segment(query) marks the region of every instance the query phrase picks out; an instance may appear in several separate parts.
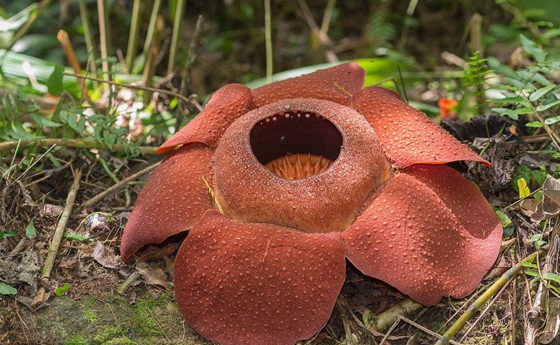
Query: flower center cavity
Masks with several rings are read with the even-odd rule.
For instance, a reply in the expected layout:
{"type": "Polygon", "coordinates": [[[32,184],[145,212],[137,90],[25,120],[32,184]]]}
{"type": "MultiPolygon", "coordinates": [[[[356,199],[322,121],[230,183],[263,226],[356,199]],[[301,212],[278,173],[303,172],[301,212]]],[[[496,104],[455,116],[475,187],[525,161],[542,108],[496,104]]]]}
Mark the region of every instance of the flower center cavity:
{"type": "Polygon", "coordinates": [[[266,118],[255,124],[250,133],[250,143],[253,153],[259,162],[268,170],[285,179],[299,179],[318,174],[326,170],[339,156],[343,140],[341,133],[333,123],[316,113],[296,111],[285,111],[266,118]]]}

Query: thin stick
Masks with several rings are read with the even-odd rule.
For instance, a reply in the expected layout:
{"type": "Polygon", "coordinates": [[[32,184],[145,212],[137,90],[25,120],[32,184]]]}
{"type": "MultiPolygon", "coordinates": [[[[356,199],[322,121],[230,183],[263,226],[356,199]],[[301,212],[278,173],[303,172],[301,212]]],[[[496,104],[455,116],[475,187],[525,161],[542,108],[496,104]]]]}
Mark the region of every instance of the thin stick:
{"type": "MultiPolygon", "coordinates": [[[[540,332],[541,320],[543,310],[547,307],[542,305],[547,303],[546,302],[549,290],[545,281],[541,279],[536,293],[534,299],[533,305],[529,311],[526,314],[528,322],[527,328],[525,332],[525,344],[534,344],[540,332]]],[[[545,274],[555,272],[556,268],[556,262],[558,255],[558,232],[560,229],[559,223],[557,221],[550,235],[550,247],[547,253],[542,271],[538,270],[541,277],[545,274]]]]}
{"type": "Polygon", "coordinates": [[[452,337],[464,326],[468,319],[473,315],[495,294],[517,274],[524,269],[523,262],[533,262],[540,252],[548,249],[548,246],[543,246],[541,249],[535,252],[521,261],[507,271],[484,293],[468,307],[466,312],[450,327],[436,343],[435,345],[446,345],[452,337]]]}
{"type": "Polygon", "coordinates": [[[335,6],[336,0],[328,0],[321,26],[320,31],[322,34],[326,35],[328,31],[333,12],[335,6]]]}
{"type": "Polygon", "coordinates": [[[42,280],[49,280],[54,264],[64,233],[66,225],[70,217],[79,187],[82,175],[82,171],[79,167],[74,174],[74,180],[68,194],[66,204],[57,226],[50,245],[41,276],[42,280]]]}
{"type": "Polygon", "coordinates": [[[81,206],[85,208],[90,207],[104,198],[108,195],[117,191],[129,182],[134,180],[150,172],[156,168],[161,162],[158,162],[124,179],[112,186],[108,188],[94,197],[85,201],[81,206]]]}
{"type": "Polygon", "coordinates": [[[22,252],[26,245],[28,240],[27,239],[26,237],[22,237],[21,239],[13,250],[9,253],[7,257],[7,261],[8,261],[21,252],[22,252]]]}
{"type": "Polygon", "coordinates": [[[65,207],[63,213],[62,213],[56,228],[49,247],[48,252],[41,275],[41,280],[44,284],[39,289],[32,303],[32,307],[36,307],[46,301],[44,297],[46,290],[44,286],[48,284],[57,254],[60,247],[67,223],[70,217],[79,187],[82,174],[82,169],[77,169],[74,173],[74,180],[68,194],[65,207]]]}
{"type": "Polygon", "coordinates": [[[73,74],[71,73],[63,72],[64,75],[79,78],[106,83],[111,85],[133,89],[137,90],[141,90],[153,92],[157,92],[169,95],[177,98],[187,103],[192,101],[188,98],[175,92],[162,89],[134,85],[105,80],[89,76],[73,74]]]}
{"type": "Polygon", "coordinates": [[[494,304],[496,300],[500,297],[507,287],[507,285],[504,285],[500,290],[494,297],[492,300],[480,314],[477,318],[470,326],[466,332],[464,334],[460,340],[460,342],[463,342],[474,328],[488,311],[494,304]]]}
{"type": "Polygon", "coordinates": [[[271,84],[272,80],[273,68],[272,35],[271,30],[272,32],[271,23],[271,5],[270,0],[264,0],[265,14],[265,34],[266,56],[266,82],[271,84]]]}
{"type": "Polygon", "coordinates": [[[200,37],[204,22],[204,17],[199,14],[196,24],[192,39],[191,40],[189,48],[183,69],[183,77],[180,89],[180,94],[186,96],[188,89],[188,85],[190,82],[190,70],[192,65],[196,59],[196,48],[198,45],[200,37]]]}
{"type": "MultiPolygon", "coordinates": [[[[0,142],[0,152],[11,151],[17,147],[20,141],[22,146],[45,147],[49,147],[54,145],[74,148],[97,149],[109,149],[105,144],[94,140],[78,139],[59,139],[50,138],[46,139],[26,139],[3,142],[0,142]]],[[[155,154],[157,147],[141,146],[136,148],[144,155],[155,154]]],[[[114,152],[125,152],[124,147],[115,145],[110,150],[114,152]]]]}
{"type": "MultiPolygon", "coordinates": [[[[403,316],[399,316],[399,319],[421,330],[426,333],[431,335],[435,337],[437,337],[440,335],[423,326],[403,316]]],[[[450,340],[450,343],[454,345],[461,345],[460,343],[452,340],[450,340]]]]}

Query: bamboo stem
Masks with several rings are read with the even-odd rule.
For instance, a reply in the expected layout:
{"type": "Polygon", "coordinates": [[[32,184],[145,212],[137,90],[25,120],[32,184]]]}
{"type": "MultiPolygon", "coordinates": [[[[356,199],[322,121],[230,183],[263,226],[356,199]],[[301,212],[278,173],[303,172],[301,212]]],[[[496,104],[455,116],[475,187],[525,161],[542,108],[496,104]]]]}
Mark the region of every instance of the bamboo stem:
{"type": "Polygon", "coordinates": [[[435,345],[446,345],[452,337],[463,327],[468,320],[472,316],[495,294],[517,274],[524,269],[523,262],[531,262],[535,260],[541,251],[547,250],[548,246],[545,246],[524,259],[512,267],[507,271],[485,292],[468,307],[465,313],[460,316],[457,320],[443,335],[436,343],[435,345]]]}

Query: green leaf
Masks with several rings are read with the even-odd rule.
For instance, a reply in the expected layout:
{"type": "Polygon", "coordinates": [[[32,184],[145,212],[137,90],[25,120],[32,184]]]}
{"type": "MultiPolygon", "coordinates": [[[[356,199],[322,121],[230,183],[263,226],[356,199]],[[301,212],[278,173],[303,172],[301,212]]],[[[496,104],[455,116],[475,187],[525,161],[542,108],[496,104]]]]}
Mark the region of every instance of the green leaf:
{"type": "Polygon", "coordinates": [[[39,137],[37,137],[29,133],[23,126],[20,120],[16,119],[11,122],[12,126],[13,129],[16,135],[16,139],[35,139],[39,137]]]}
{"type": "Polygon", "coordinates": [[[52,73],[48,79],[46,83],[48,90],[49,93],[54,96],[57,96],[61,94],[63,90],[63,79],[64,75],[63,74],[64,69],[60,64],[59,66],[58,64],[54,66],[54,69],[52,73]]]}
{"type": "Polygon", "coordinates": [[[55,291],[55,295],[59,297],[61,296],[70,289],[71,286],[68,282],[61,287],[56,288],[55,291]]]}
{"type": "Polygon", "coordinates": [[[9,285],[2,282],[0,282],[0,294],[5,295],[14,295],[17,293],[17,289],[16,289],[9,285]]]}
{"type": "Polygon", "coordinates": [[[537,265],[531,262],[525,261],[521,261],[521,265],[524,267],[535,268],[539,267],[537,265]]]}
{"type": "Polygon", "coordinates": [[[528,197],[531,193],[526,181],[525,178],[522,177],[517,180],[517,185],[519,189],[519,198],[523,199],[524,198],[528,197]]]}
{"type": "Polygon", "coordinates": [[[496,99],[492,99],[491,102],[494,103],[498,104],[501,103],[519,103],[525,100],[523,98],[519,96],[514,96],[516,97],[507,97],[496,99]]]}
{"type": "Polygon", "coordinates": [[[537,61],[538,62],[542,62],[545,60],[547,53],[536,43],[525,36],[521,34],[520,33],[520,38],[521,44],[523,48],[526,52],[534,57],[537,61]]]}
{"type": "Polygon", "coordinates": [[[45,118],[37,113],[30,113],[31,118],[39,125],[45,127],[53,128],[62,126],[62,124],[51,121],[45,118]]]}
{"type": "Polygon", "coordinates": [[[554,117],[553,117],[545,119],[545,124],[550,125],[554,124],[558,122],[560,122],[560,116],[556,116],[554,117]]]}
{"type": "Polygon", "coordinates": [[[543,194],[542,190],[537,191],[534,195],[533,195],[536,200],[540,202],[543,200],[543,194]]]}
{"type": "Polygon", "coordinates": [[[2,230],[0,230],[0,238],[5,239],[9,237],[12,237],[16,235],[15,231],[11,231],[7,233],[2,230]]]}
{"type": "Polygon", "coordinates": [[[511,224],[512,222],[511,220],[506,214],[499,210],[496,210],[495,212],[499,218],[504,228],[511,224]]]}
{"type": "Polygon", "coordinates": [[[117,135],[108,131],[104,131],[103,135],[103,139],[105,144],[109,150],[112,150],[115,143],[117,139],[117,135]]]}
{"type": "Polygon", "coordinates": [[[526,127],[536,128],[540,128],[544,126],[543,125],[540,121],[534,121],[526,123],[526,127]]]}
{"type": "Polygon", "coordinates": [[[32,239],[36,237],[37,236],[36,231],[36,229],[34,225],[34,221],[35,220],[31,219],[26,229],[26,236],[30,239],[32,239]]]}
{"type": "Polygon", "coordinates": [[[535,73],[532,78],[532,80],[533,80],[544,86],[549,86],[547,85],[551,84],[549,80],[546,77],[539,73],[535,73]]]}
{"type": "Polygon", "coordinates": [[[66,233],[62,236],[67,239],[74,240],[82,242],[88,242],[92,240],[87,236],[75,234],[66,233]]]}
{"type": "Polygon", "coordinates": [[[546,280],[553,281],[559,283],[560,283],[560,275],[552,273],[545,273],[543,276],[544,279],[546,280]]]}
{"type": "Polygon", "coordinates": [[[531,276],[540,277],[540,276],[537,271],[526,269],[528,270],[523,271],[526,272],[524,273],[531,276]]]}
{"type": "Polygon", "coordinates": [[[550,84],[546,86],[542,88],[541,88],[534,92],[529,96],[529,100],[533,102],[536,101],[556,87],[556,85],[554,84],[550,84]]]}
{"type": "Polygon", "coordinates": [[[559,104],[560,104],[560,100],[558,100],[553,102],[552,102],[548,104],[539,106],[535,109],[538,111],[543,111],[548,109],[559,104]]]}

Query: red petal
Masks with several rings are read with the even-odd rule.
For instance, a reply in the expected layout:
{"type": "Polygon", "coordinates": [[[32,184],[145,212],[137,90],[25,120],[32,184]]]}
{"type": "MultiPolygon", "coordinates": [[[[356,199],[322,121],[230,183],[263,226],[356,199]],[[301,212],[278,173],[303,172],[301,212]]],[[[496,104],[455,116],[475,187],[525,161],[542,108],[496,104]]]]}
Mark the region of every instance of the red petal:
{"type": "Polygon", "coordinates": [[[429,119],[425,114],[407,105],[395,92],[379,87],[371,87],[363,90],[354,96],[353,101],[354,108],[364,116],[375,130],[381,142],[387,156],[396,167],[400,169],[415,164],[444,164],[450,162],[464,160],[481,162],[490,167],[490,164],[429,119]]]}
{"type": "Polygon", "coordinates": [[[140,248],[147,244],[163,242],[168,237],[189,229],[198,222],[206,210],[212,208],[211,198],[202,178],[212,181],[213,152],[203,144],[193,144],[179,149],[161,163],[154,171],[143,188],[137,200],[133,211],[125,227],[121,243],[121,256],[125,261],[140,248]]]}
{"type": "Polygon", "coordinates": [[[356,62],[352,62],[325,69],[316,71],[316,72],[298,77],[272,83],[253,90],[253,100],[252,107],[257,108],[283,99],[304,98],[312,98],[333,101],[346,106],[351,105],[352,95],[356,93],[362,89],[365,78],[365,72],[356,62]]]}
{"type": "Polygon", "coordinates": [[[191,231],[182,246],[175,261],[175,296],[187,323],[203,336],[222,345],[233,344],[293,344],[298,340],[310,338],[320,330],[328,320],[345,279],[345,257],[344,248],[339,234],[306,234],[287,228],[269,224],[235,222],[215,211],[209,211],[191,231]]]}
{"type": "Polygon", "coordinates": [[[501,242],[502,228],[499,220],[479,190],[454,170],[446,166],[423,165],[411,167],[390,181],[351,227],[343,233],[349,260],[365,274],[383,280],[424,305],[434,305],[444,296],[463,297],[474,291],[483,277],[493,264],[499,252],[501,242]]]}
{"type": "Polygon", "coordinates": [[[248,112],[251,102],[251,90],[245,86],[240,84],[228,84],[219,89],[214,93],[202,112],[157,149],[157,153],[165,153],[179,145],[195,142],[200,142],[210,146],[216,146],[220,138],[227,128],[238,118],[248,112]]]}

